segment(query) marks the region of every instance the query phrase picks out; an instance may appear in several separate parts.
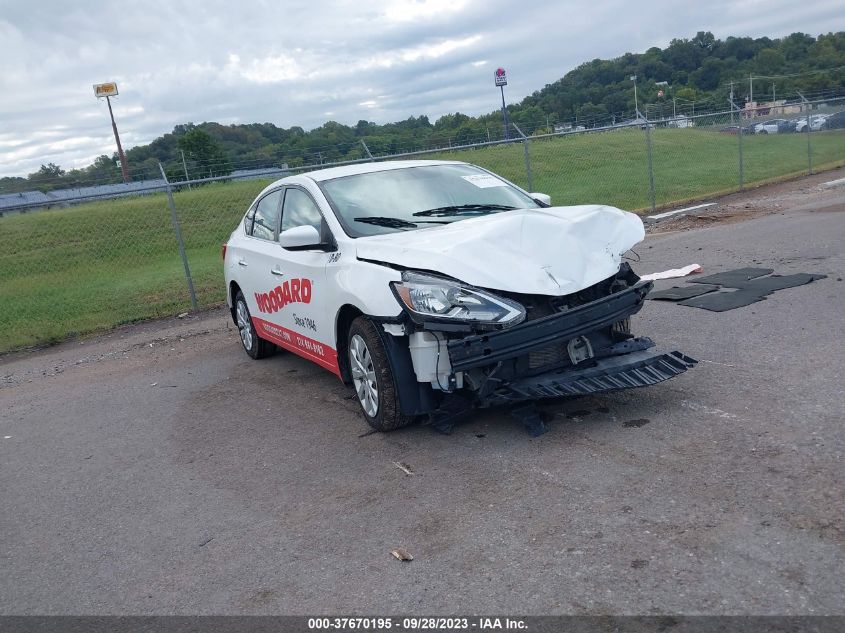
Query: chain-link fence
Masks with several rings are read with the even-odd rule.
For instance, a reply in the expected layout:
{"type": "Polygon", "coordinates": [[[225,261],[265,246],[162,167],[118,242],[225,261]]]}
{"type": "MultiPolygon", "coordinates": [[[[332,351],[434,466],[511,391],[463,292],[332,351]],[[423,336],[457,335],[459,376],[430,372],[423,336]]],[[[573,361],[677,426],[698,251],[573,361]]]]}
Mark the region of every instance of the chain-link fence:
{"type": "MultiPolygon", "coordinates": [[[[408,158],[458,159],[487,168],[530,191],[548,193],[556,205],[599,203],[650,213],[662,206],[700,199],[761,183],[845,165],[845,98],[810,101],[802,97],[765,110],[736,107],[722,112],[659,112],[647,107],[645,116],[627,122],[595,121],[594,126],[516,123],[508,133],[488,127],[475,137],[443,138],[425,151],[397,152],[388,147],[377,153],[363,141],[356,153],[345,152],[347,160],[290,167],[284,164],[258,169],[252,164],[225,177],[172,181],[177,169],[166,164],[154,178],[123,185],[88,186],[82,189],[0,195],[0,352],[45,343],[137,320],[177,314],[195,307],[217,304],[224,299],[220,247],[256,195],[270,182],[287,174],[345,163],[408,158]]],[[[315,162],[333,153],[320,150],[315,162]]]]}

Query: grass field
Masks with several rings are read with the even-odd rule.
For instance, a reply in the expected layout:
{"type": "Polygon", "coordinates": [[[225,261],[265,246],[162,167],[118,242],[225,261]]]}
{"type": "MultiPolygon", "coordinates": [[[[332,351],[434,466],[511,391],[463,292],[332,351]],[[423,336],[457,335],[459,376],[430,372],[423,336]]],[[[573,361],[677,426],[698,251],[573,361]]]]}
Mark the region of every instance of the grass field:
{"type": "MultiPolygon", "coordinates": [[[[112,200],[0,218],[0,352],[60,340],[72,334],[96,331],[127,322],[178,313],[190,305],[182,266],[164,193],[135,198],[112,200]]],[[[646,142],[643,130],[630,129],[531,141],[530,152],[535,190],[550,194],[555,204],[602,203],[635,210],[649,206],[646,142]]],[[[658,204],[697,198],[738,188],[738,137],[700,129],[655,129],[652,134],[655,189],[658,204]]],[[[252,200],[268,181],[251,181],[213,184],[174,194],[197,293],[202,306],[224,300],[220,247],[252,200]]],[[[807,139],[802,134],[745,137],[744,142],[745,184],[751,184],[807,171],[807,139]]],[[[426,157],[465,160],[490,169],[527,188],[522,144],[450,152],[426,157]]],[[[812,134],[814,169],[845,164],[845,131],[812,134]]]]}

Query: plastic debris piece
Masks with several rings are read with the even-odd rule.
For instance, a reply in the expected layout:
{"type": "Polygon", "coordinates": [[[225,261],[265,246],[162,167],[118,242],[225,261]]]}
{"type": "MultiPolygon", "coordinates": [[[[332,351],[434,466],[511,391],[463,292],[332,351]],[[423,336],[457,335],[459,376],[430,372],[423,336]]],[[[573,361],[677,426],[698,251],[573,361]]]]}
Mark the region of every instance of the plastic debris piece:
{"type": "Polygon", "coordinates": [[[736,284],[742,284],[752,279],[770,274],[774,271],[770,268],[743,268],[689,280],[694,283],[714,284],[732,287],[744,287],[736,284]]]}
{"type": "Polygon", "coordinates": [[[392,464],[397,468],[405,473],[405,474],[410,476],[415,474],[409,465],[401,462],[393,461],[392,464]]]}
{"type": "Polygon", "coordinates": [[[816,280],[823,279],[827,275],[822,275],[802,273],[782,276],[778,275],[774,275],[752,279],[738,286],[742,289],[758,292],[758,294],[764,295],[769,294],[775,291],[804,285],[816,280]]]}
{"type": "Polygon", "coordinates": [[[396,548],[390,551],[392,556],[401,561],[408,562],[413,560],[415,558],[408,552],[402,548],[396,548]]]}
{"type": "Polygon", "coordinates": [[[184,312],[177,315],[177,318],[182,319],[188,316],[189,313],[188,312],[184,312]]]}
{"type": "Polygon", "coordinates": [[[719,292],[711,293],[681,301],[678,305],[700,308],[716,312],[721,312],[743,307],[766,299],[758,292],[751,290],[742,290],[726,291],[724,290],[719,292]]]}
{"type": "Polygon", "coordinates": [[[703,272],[703,269],[700,264],[690,264],[690,265],[677,269],[673,269],[641,276],[641,280],[650,281],[661,279],[668,279],[682,277],[686,276],[690,274],[703,272]]]}
{"type": "Polygon", "coordinates": [[[679,301],[687,299],[711,292],[721,290],[719,285],[696,284],[682,287],[674,287],[664,290],[650,292],[646,297],[647,299],[654,300],[679,301]]]}

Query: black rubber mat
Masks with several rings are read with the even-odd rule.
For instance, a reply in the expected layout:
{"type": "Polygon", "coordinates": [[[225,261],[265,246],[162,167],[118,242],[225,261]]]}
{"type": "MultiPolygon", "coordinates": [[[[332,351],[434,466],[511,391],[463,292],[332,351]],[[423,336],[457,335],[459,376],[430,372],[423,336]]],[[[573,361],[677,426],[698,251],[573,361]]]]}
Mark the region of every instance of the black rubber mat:
{"type": "Polygon", "coordinates": [[[740,290],[724,291],[710,293],[695,297],[679,302],[680,305],[700,308],[716,312],[728,311],[737,308],[746,306],[759,301],[766,299],[756,291],[745,289],[740,290]]]}
{"type": "Polygon", "coordinates": [[[689,279],[690,282],[701,284],[713,284],[730,287],[739,288],[743,287],[750,280],[772,273],[774,269],[766,268],[742,268],[703,277],[698,277],[693,279],[689,279]]]}
{"type": "Polygon", "coordinates": [[[664,290],[650,292],[646,298],[653,300],[680,301],[715,291],[720,289],[720,286],[714,285],[699,284],[687,286],[679,287],[674,287],[664,290]]]}
{"type": "Polygon", "coordinates": [[[815,280],[826,278],[826,275],[818,275],[802,273],[782,276],[774,275],[753,279],[735,287],[756,292],[761,295],[766,295],[775,291],[807,284],[815,280]]]}
{"type": "Polygon", "coordinates": [[[804,285],[816,280],[826,278],[826,275],[801,273],[786,275],[770,275],[774,270],[766,268],[743,268],[689,280],[694,286],[674,287],[669,289],[650,293],[647,298],[651,299],[676,301],[681,305],[720,312],[746,306],[762,300],[768,295],[778,290],[804,285]],[[719,290],[721,286],[737,290],[719,290]]]}

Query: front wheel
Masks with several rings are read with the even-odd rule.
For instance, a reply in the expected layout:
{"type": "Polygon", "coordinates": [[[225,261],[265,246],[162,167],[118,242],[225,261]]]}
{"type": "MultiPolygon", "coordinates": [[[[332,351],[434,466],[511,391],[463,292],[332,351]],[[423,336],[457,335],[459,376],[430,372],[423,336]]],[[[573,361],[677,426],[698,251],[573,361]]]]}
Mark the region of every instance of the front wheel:
{"type": "Polygon", "coordinates": [[[405,426],[413,421],[413,417],[402,414],[395,379],[389,363],[385,347],[373,322],[365,317],[357,317],[349,329],[347,354],[354,387],[365,417],[370,426],[379,431],[389,431],[405,426]]]}

